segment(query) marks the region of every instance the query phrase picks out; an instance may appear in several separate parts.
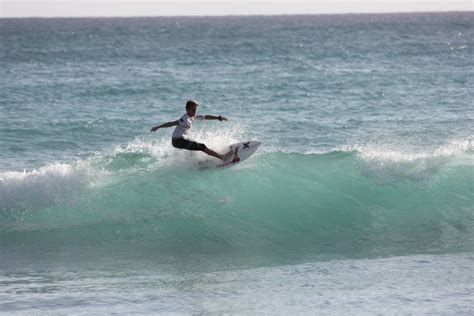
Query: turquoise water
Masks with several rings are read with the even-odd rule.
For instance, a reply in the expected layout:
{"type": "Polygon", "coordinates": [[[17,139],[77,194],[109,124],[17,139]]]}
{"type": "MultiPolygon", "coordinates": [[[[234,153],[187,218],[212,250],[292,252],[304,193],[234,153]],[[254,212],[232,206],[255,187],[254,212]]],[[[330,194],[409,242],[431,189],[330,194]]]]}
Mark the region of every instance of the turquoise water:
{"type": "Polygon", "coordinates": [[[312,16],[73,19],[0,19],[0,312],[5,313],[238,313],[410,313],[469,314],[473,312],[474,192],[474,66],[474,26],[472,13],[312,16]],[[204,154],[175,150],[170,143],[171,128],[150,135],[150,127],[181,117],[187,99],[199,100],[201,114],[226,115],[230,122],[195,122],[192,137],[223,153],[230,143],[247,140],[263,141],[258,152],[242,164],[226,170],[199,170],[204,154]]]}

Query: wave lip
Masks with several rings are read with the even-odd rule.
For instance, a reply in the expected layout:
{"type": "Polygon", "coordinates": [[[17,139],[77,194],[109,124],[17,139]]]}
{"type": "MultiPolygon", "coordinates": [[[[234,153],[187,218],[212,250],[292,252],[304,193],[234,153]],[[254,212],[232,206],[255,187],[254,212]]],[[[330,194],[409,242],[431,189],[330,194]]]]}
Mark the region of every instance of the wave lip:
{"type": "Polygon", "coordinates": [[[57,163],[39,168],[38,170],[20,172],[12,171],[0,173],[0,209],[8,210],[21,209],[19,210],[30,209],[37,209],[53,204],[59,199],[65,199],[74,191],[85,186],[89,181],[89,175],[87,170],[74,167],[68,164],[61,164],[57,163]]]}

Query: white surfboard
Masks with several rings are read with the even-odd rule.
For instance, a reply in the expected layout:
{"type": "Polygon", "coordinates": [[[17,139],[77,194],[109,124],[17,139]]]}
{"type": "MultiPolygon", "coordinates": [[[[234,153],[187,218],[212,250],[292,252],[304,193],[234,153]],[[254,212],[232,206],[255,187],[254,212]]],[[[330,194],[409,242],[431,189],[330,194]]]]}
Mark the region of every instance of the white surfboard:
{"type": "Polygon", "coordinates": [[[199,169],[218,168],[226,168],[231,167],[249,158],[258,148],[262,143],[258,141],[247,141],[233,144],[229,146],[228,159],[224,162],[213,159],[210,160],[208,159],[199,162],[199,169]]]}
{"type": "Polygon", "coordinates": [[[217,165],[218,168],[225,168],[230,167],[236,164],[240,163],[250,157],[258,148],[262,143],[258,141],[245,141],[247,142],[242,142],[234,144],[230,146],[230,150],[228,155],[229,157],[226,162],[217,165]]]}

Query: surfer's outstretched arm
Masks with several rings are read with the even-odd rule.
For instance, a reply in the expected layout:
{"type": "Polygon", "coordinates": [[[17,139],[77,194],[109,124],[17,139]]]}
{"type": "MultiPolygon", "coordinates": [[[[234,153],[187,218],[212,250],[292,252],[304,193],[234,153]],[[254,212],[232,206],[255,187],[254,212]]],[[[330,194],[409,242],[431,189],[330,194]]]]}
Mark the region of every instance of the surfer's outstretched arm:
{"type": "Polygon", "coordinates": [[[218,115],[220,116],[209,115],[205,115],[205,119],[208,120],[216,120],[223,121],[227,121],[229,120],[225,117],[218,115]]]}
{"type": "Polygon", "coordinates": [[[168,122],[158,126],[152,127],[150,131],[153,132],[154,132],[159,129],[162,128],[166,128],[176,126],[178,125],[178,121],[170,121],[172,122],[168,122]]]}

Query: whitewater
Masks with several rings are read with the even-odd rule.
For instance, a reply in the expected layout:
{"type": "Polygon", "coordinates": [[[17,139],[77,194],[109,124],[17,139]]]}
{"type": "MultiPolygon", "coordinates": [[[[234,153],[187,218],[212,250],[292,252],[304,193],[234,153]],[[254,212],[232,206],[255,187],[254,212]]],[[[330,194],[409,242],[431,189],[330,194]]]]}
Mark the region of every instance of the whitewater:
{"type": "Polygon", "coordinates": [[[474,87],[474,26],[472,13],[434,13],[377,15],[71,19],[0,19],[0,314],[343,314],[472,314],[474,310],[474,87]],[[249,140],[262,141],[260,149],[246,161],[229,169],[199,169],[206,154],[173,149],[170,139],[172,128],[151,134],[150,127],[181,117],[187,99],[200,101],[200,114],[225,115],[230,122],[204,121],[193,124],[192,137],[221,153],[232,143],[249,140]]]}

